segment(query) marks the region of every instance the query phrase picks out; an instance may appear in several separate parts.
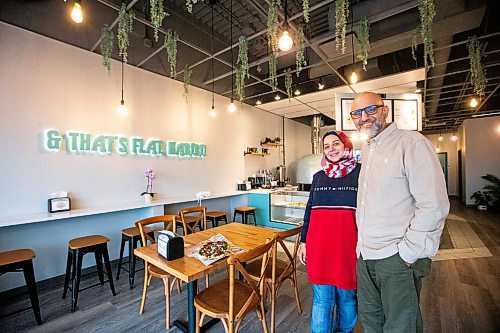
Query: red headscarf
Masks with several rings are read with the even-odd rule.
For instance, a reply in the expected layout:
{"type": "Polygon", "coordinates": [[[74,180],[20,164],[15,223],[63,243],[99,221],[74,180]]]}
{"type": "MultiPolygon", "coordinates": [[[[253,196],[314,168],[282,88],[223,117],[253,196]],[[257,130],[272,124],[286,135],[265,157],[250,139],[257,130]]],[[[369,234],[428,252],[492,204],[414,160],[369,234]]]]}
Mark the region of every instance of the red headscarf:
{"type": "Polygon", "coordinates": [[[330,161],[324,153],[321,163],[322,168],[328,177],[333,178],[341,178],[347,176],[356,166],[357,161],[355,159],[353,153],[353,145],[349,137],[342,132],[338,131],[329,131],[323,135],[323,142],[326,136],[335,135],[341,140],[344,145],[344,152],[342,156],[339,161],[335,162],[330,161]]]}

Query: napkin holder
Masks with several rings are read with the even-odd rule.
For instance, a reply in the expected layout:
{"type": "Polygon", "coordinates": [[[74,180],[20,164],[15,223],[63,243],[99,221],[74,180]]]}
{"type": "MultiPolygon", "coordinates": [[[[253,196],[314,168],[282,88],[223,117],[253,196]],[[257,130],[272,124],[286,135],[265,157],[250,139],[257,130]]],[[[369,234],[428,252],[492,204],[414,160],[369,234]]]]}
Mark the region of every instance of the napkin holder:
{"type": "Polygon", "coordinates": [[[181,258],[184,256],[184,242],[182,237],[176,236],[173,232],[169,231],[160,231],[158,237],[157,242],[158,254],[159,254],[168,260],[173,260],[181,258]]]}

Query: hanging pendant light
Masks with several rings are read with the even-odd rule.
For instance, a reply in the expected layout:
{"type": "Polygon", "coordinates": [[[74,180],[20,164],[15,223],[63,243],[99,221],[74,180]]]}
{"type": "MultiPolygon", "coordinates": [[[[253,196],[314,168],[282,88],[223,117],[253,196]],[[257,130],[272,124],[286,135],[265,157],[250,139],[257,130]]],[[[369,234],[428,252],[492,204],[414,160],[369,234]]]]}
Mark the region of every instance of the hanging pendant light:
{"type": "Polygon", "coordinates": [[[82,23],[83,19],[83,14],[81,6],[81,0],[75,0],[74,5],[72,10],[71,15],[72,20],[76,23],[82,23]]]}
{"type": "Polygon", "coordinates": [[[477,107],[478,103],[477,99],[476,98],[472,98],[470,102],[470,106],[473,108],[477,107]]]}
{"type": "Polygon", "coordinates": [[[234,76],[233,55],[233,5],[233,1],[231,0],[230,3],[230,33],[231,55],[231,100],[229,105],[228,106],[228,111],[233,114],[236,110],[236,106],[234,102],[234,76]]]}
{"type": "Polygon", "coordinates": [[[457,137],[455,133],[453,133],[452,137],[451,135],[451,140],[454,141],[458,140],[457,139],[457,137]]]}
{"type": "Polygon", "coordinates": [[[125,107],[124,98],[124,60],[122,55],[121,68],[121,75],[122,73],[121,80],[121,101],[119,106],[117,110],[117,113],[122,116],[126,116],[128,114],[128,110],[126,106],[125,107]]]}
{"type": "Polygon", "coordinates": [[[212,79],[212,103],[210,112],[210,116],[212,117],[216,117],[216,111],[214,105],[214,81],[215,83],[214,76],[214,49],[213,45],[214,31],[214,7],[215,1],[214,3],[210,2],[211,8],[211,51],[212,55],[211,59],[212,79]]]}
{"type": "Polygon", "coordinates": [[[283,31],[281,37],[279,38],[278,43],[279,49],[285,52],[291,50],[291,49],[293,45],[293,40],[290,35],[289,32],[289,26],[287,18],[287,0],[285,0],[285,4],[284,13],[285,19],[283,27],[283,31]]]}

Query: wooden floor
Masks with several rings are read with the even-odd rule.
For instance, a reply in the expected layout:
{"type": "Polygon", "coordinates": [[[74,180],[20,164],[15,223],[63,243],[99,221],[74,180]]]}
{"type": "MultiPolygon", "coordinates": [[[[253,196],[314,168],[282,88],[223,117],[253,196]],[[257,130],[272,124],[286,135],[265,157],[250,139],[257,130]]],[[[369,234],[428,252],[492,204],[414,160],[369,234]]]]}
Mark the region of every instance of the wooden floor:
{"type": "MultiPolygon", "coordinates": [[[[493,255],[489,257],[438,261],[433,263],[431,275],[424,280],[421,304],[426,332],[441,332],[445,333],[460,332],[500,332],[500,214],[467,208],[456,200],[452,200],[452,213],[465,219],[493,255]]],[[[136,275],[136,287],[131,291],[128,286],[127,272],[122,271],[122,277],[116,283],[117,296],[112,296],[108,285],[92,288],[81,293],[77,311],[70,314],[70,297],[62,301],[62,280],[54,281],[48,286],[42,283],[39,290],[39,294],[44,324],[38,327],[30,309],[15,315],[0,319],[0,332],[22,332],[26,331],[45,332],[165,332],[163,284],[155,280],[149,290],[144,315],[138,315],[143,281],[141,272],[136,275]]],[[[299,278],[302,303],[304,311],[301,315],[296,312],[293,293],[288,282],[283,288],[277,300],[277,332],[308,332],[312,297],[311,290],[304,267],[300,265],[299,278]]],[[[1,297],[0,314],[29,306],[28,294],[19,296],[1,297]]],[[[180,294],[174,293],[172,297],[172,318],[185,317],[186,305],[186,290],[180,294]]],[[[253,312],[247,317],[239,332],[262,332],[262,327],[253,312]]],[[[209,332],[225,332],[219,322],[209,332]]],[[[94,274],[87,277],[84,281],[92,282],[98,277],[94,274]]],[[[363,332],[359,321],[354,332],[363,332]]],[[[174,328],[170,332],[180,332],[174,328]]],[[[116,266],[112,270],[116,275],[116,266]]]]}

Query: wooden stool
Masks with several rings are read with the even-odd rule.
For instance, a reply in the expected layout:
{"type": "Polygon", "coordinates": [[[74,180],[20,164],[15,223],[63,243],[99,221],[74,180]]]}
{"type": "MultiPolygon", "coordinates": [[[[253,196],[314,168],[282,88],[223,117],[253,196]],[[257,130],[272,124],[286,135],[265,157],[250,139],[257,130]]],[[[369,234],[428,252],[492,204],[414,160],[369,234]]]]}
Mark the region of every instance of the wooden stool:
{"type": "MultiPolygon", "coordinates": [[[[41,316],[37,288],[35,280],[33,265],[32,260],[35,256],[34,250],[29,249],[19,249],[0,253],[0,276],[8,272],[18,272],[22,269],[28,290],[33,311],[38,325],[43,323],[41,316]]],[[[11,314],[19,312],[17,311],[11,314]]],[[[26,310],[24,309],[20,311],[26,310]]]]}
{"type": "Polygon", "coordinates": [[[220,211],[212,211],[206,213],[206,218],[207,220],[212,222],[212,227],[218,227],[218,225],[219,221],[223,221],[227,224],[228,221],[227,220],[226,212],[220,211]]]}
{"type": "MultiPolygon", "coordinates": [[[[130,289],[133,289],[134,285],[135,270],[136,264],[136,256],[132,254],[137,247],[137,243],[140,242],[142,243],[139,229],[136,227],[130,227],[132,228],[122,229],[122,237],[121,241],[120,254],[117,273],[116,280],[120,280],[119,279],[121,268],[129,273],[129,281],[130,289]],[[123,255],[124,250],[126,241],[128,244],[129,253],[128,262],[128,269],[122,267],[123,255]]],[[[154,233],[154,229],[149,228],[145,228],[145,232],[149,234],[154,233]]],[[[136,271],[143,270],[140,269],[136,271]]],[[[140,245],[143,246],[143,244],[140,245]]]]}
{"type": "Polygon", "coordinates": [[[236,221],[236,215],[239,214],[242,216],[242,223],[247,224],[248,224],[248,216],[253,216],[254,223],[256,227],[256,223],[255,212],[256,208],[255,207],[247,206],[243,206],[239,207],[234,208],[234,214],[233,221],[236,221]]]}
{"type": "Polygon", "coordinates": [[[69,244],[65,279],[63,295],[63,300],[66,296],[68,287],[72,292],[72,299],[71,312],[75,311],[78,299],[78,294],[79,292],[98,285],[99,284],[92,285],[79,290],[80,284],[81,272],[83,256],[88,253],[94,253],[95,257],[100,284],[101,286],[105,282],[109,282],[113,296],[117,295],[114,288],[112,273],[107,246],[109,239],[106,237],[99,235],[91,235],[70,240],[69,244]],[[104,282],[103,270],[102,266],[103,262],[103,258],[108,280],[104,282]],[[72,287],[70,289],[69,284],[70,280],[72,281],[72,287]]]}

